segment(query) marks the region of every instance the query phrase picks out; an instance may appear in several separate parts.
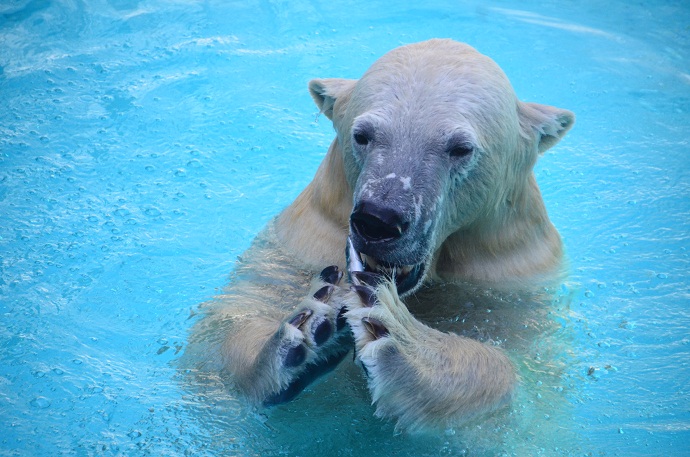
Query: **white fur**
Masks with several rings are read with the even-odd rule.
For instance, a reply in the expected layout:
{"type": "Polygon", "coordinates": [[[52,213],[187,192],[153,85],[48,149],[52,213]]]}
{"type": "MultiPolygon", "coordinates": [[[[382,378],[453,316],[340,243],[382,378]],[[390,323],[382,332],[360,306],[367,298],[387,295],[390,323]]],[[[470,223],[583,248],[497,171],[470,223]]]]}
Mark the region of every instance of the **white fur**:
{"type": "Polygon", "coordinates": [[[396,49],[379,59],[360,80],[324,79],[310,81],[309,89],[320,111],[332,121],[337,135],[310,185],[259,236],[236,271],[236,278],[200,331],[204,334],[221,333],[221,353],[225,368],[241,391],[258,403],[287,387],[311,364],[317,364],[348,349],[346,333],[338,333],[319,347],[313,337],[320,322],[335,322],[341,306],[348,306],[347,318],[356,342],[357,358],[369,374],[369,386],[379,416],[395,419],[401,428],[420,429],[452,425],[502,405],[510,398],[516,378],[510,361],[499,349],[424,326],[411,315],[390,284],[377,288],[378,305],[366,308],[347,287],[337,288],[327,304],[313,300],[312,294],[325,284],[316,276],[308,293],[306,271],[316,272],[328,264],[346,268],[344,253],[354,198],[375,197],[384,180],[395,204],[410,205],[414,231],[406,248],[425,251],[428,280],[472,280],[504,284],[558,271],[561,260],[561,239],[547,216],[532,169],[539,155],[557,143],[574,124],[574,115],[568,111],[518,100],[506,76],[492,60],[466,45],[448,40],[432,40],[396,49]],[[354,152],[351,138],[353,122],[369,122],[383,139],[370,159],[364,151],[354,152]],[[447,148],[450,140],[472,143],[474,150],[467,160],[449,159],[447,148]],[[300,343],[308,347],[304,366],[286,367],[285,354],[300,343]],[[362,324],[365,317],[377,318],[390,334],[377,339],[362,324]],[[305,309],[313,314],[297,329],[289,320],[305,309]],[[399,165],[401,172],[384,168],[399,165]]]}

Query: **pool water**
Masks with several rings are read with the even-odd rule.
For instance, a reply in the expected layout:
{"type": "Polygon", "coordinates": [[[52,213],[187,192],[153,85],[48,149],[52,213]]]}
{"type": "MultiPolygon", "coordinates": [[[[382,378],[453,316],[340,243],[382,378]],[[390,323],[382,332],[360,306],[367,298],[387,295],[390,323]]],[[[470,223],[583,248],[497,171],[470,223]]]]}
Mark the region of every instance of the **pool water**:
{"type": "MultiPolygon", "coordinates": [[[[0,456],[117,455],[340,455],[344,456],[531,455],[690,456],[690,260],[690,7],[684,1],[496,1],[482,2],[278,1],[4,0],[0,8],[0,456]],[[360,371],[348,361],[292,403],[268,410],[250,408],[211,371],[192,376],[179,366],[192,326],[201,316],[200,306],[226,286],[237,258],[271,217],[288,204],[310,180],[334,135],[327,119],[318,115],[305,86],[314,77],[357,77],[379,56],[396,46],[435,37],[450,37],[470,44],[502,66],[522,99],[571,109],[579,120],[565,140],[543,156],[535,171],[553,222],[561,232],[569,259],[570,277],[528,306],[531,339],[515,344],[509,353],[519,366],[522,382],[513,405],[495,416],[435,435],[396,434],[394,424],[376,419],[360,371]]],[[[465,291],[477,309],[463,312],[489,327],[480,331],[510,339],[510,333],[480,313],[516,310],[526,298],[470,288],[465,291]]]]}

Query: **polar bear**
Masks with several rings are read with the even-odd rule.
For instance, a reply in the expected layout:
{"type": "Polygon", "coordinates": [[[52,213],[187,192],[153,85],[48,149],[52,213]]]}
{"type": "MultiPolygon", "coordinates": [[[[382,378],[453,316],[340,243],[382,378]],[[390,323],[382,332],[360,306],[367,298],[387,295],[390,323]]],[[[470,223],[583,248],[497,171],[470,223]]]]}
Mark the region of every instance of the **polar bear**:
{"type": "Polygon", "coordinates": [[[532,168],[540,155],[558,142],[575,123],[571,111],[518,100],[504,72],[490,59],[468,45],[449,40],[436,39],[397,48],[378,59],[359,80],[314,79],[308,89],[320,112],[333,122],[336,135],[314,178],[301,194],[263,230],[237,265],[232,282],[196,330],[196,338],[214,340],[217,351],[211,354],[241,393],[256,404],[271,405],[291,400],[313,380],[336,366],[354,346],[356,360],[363,368],[378,416],[394,420],[400,428],[412,430],[453,425],[500,407],[510,399],[516,382],[515,367],[500,348],[434,329],[416,319],[401,300],[424,286],[467,280],[489,284],[523,283],[558,270],[562,256],[561,239],[548,217],[532,168]]]}

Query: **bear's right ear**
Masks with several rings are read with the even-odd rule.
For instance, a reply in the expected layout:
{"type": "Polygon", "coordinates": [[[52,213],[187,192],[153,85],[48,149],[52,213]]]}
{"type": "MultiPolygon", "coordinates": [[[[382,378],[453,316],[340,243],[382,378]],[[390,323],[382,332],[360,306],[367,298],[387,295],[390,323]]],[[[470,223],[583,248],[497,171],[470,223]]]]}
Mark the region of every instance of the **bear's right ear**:
{"type": "Polygon", "coordinates": [[[333,120],[333,108],[337,99],[351,92],[357,80],[333,78],[327,79],[315,79],[310,81],[308,86],[310,93],[321,113],[325,114],[330,120],[333,120]]]}

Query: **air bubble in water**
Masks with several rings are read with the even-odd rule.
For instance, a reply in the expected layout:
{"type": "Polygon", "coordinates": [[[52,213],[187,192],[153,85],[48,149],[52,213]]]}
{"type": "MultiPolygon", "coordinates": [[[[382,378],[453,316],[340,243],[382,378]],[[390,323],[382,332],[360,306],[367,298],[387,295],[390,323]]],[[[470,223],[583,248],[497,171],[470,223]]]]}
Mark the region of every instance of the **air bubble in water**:
{"type": "Polygon", "coordinates": [[[51,403],[47,398],[40,396],[31,400],[30,405],[37,408],[44,409],[49,407],[51,403]]]}

